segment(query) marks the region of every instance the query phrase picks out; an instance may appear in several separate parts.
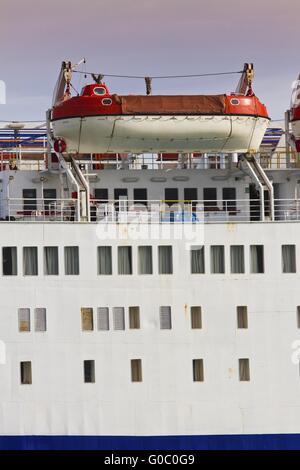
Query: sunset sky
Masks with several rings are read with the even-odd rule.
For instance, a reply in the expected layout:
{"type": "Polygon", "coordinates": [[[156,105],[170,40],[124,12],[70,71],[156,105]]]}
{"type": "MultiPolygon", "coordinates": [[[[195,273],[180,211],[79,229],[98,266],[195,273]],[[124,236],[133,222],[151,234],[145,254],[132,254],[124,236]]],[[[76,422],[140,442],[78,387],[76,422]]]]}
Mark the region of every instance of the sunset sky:
{"type": "MultiPolygon", "coordinates": [[[[273,119],[280,119],[289,105],[292,83],[300,73],[299,32],[300,0],[252,0],[247,2],[239,0],[77,0],[52,0],[48,2],[37,0],[0,0],[0,79],[7,83],[7,105],[0,105],[0,120],[44,120],[45,111],[51,104],[52,94],[62,60],[69,59],[75,62],[85,57],[87,61],[86,70],[105,73],[142,75],[187,74],[234,71],[240,70],[245,62],[254,62],[256,73],[254,88],[256,93],[267,106],[273,119]]],[[[237,75],[226,77],[195,79],[154,81],[153,93],[185,94],[220,93],[234,91],[238,79],[237,75]]],[[[143,80],[106,79],[111,91],[119,93],[145,93],[143,80]]],[[[75,88],[81,85],[76,76],[74,83],[75,88]]]]}

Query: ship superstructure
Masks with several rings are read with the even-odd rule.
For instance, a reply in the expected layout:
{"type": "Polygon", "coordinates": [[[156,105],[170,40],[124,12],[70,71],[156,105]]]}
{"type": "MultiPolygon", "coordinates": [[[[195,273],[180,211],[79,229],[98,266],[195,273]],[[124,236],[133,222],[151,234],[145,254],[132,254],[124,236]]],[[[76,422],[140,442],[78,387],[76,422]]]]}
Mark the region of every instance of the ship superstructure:
{"type": "Polygon", "coordinates": [[[164,148],[154,151],[140,152],[134,147],[86,153],[68,152],[68,136],[56,132],[49,111],[47,123],[2,123],[0,131],[1,183],[1,284],[0,447],[68,448],[243,448],[300,447],[300,385],[297,345],[300,322],[299,272],[300,168],[299,153],[291,146],[290,130],[271,122],[260,147],[254,150],[209,151],[198,144],[193,150],[164,148]]]}

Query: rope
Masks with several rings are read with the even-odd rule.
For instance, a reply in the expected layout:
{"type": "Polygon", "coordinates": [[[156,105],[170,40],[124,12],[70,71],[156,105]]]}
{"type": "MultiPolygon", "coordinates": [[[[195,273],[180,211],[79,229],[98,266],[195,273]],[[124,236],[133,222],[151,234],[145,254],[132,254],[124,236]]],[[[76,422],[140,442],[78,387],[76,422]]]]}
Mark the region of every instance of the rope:
{"type": "MultiPolygon", "coordinates": [[[[243,71],[236,71],[232,72],[227,72],[209,73],[201,74],[179,75],[157,76],[153,76],[150,78],[155,79],[170,79],[191,78],[206,77],[213,76],[230,75],[243,73],[243,71]]],[[[144,76],[132,75],[126,75],[106,74],[101,74],[102,76],[116,78],[137,79],[143,79],[144,81],[145,77],[144,76]]],[[[94,76],[92,75],[99,75],[98,73],[92,72],[86,72],[78,71],[74,70],[73,73],[77,73],[82,74],[94,76]]]]}

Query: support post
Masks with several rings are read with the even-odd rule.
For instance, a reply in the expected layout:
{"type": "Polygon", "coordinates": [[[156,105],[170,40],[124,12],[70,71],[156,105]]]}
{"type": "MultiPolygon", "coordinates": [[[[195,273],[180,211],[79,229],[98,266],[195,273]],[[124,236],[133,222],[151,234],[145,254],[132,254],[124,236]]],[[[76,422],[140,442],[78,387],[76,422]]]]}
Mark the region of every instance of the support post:
{"type": "Polygon", "coordinates": [[[290,148],[291,150],[290,143],[290,112],[288,109],[285,113],[285,136],[286,144],[285,142],[286,154],[286,166],[289,167],[290,167],[290,148]]]}

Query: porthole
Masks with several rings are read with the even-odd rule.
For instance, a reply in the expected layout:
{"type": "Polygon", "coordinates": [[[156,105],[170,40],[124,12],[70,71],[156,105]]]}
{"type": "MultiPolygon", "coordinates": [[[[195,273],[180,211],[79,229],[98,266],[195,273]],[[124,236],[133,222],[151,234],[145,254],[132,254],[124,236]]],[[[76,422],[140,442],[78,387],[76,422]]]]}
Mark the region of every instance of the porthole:
{"type": "Polygon", "coordinates": [[[239,105],[240,103],[240,101],[238,99],[234,98],[232,99],[231,99],[230,103],[233,105],[239,105]]]}
{"type": "Polygon", "coordinates": [[[108,98],[104,98],[103,100],[102,98],[102,105],[109,106],[112,104],[112,99],[108,98]]]}
{"type": "Polygon", "coordinates": [[[94,94],[99,95],[105,95],[107,92],[106,88],[101,86],[97,87],[96,86],[93,90],[94,94]]]}

